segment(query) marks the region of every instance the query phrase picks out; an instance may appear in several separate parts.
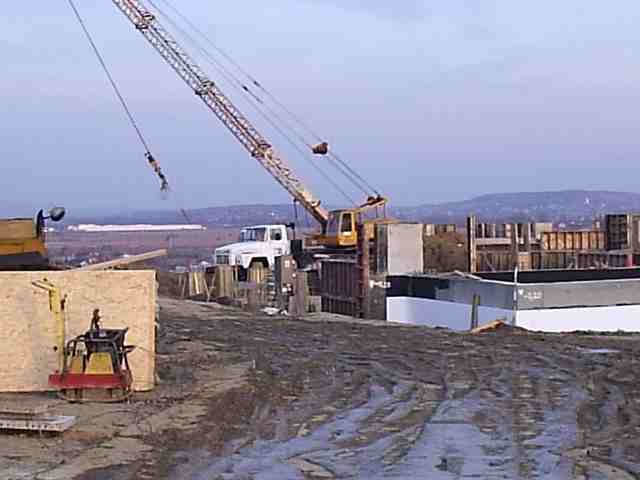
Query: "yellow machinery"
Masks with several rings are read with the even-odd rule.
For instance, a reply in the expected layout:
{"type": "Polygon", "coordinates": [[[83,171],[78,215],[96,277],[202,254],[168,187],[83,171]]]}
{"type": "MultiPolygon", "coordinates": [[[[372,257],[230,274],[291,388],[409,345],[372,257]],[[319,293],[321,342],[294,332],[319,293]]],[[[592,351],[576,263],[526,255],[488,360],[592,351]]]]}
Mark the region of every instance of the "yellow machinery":
{"type": "Polygon", "coordinates": [[[68,401],[75,402],[91,401],[96,402],[116,402],[125,400],[131,395],[132,375],[128,360],[128,354],[135,348],[124,344],[128,329],[105,329],[101,327],[99,310],[95,309],[93,313],[90,329],[82,335],[76,337],[69,341],[63,349],[62,361],[59,369],[49,377],[49,385],[58,390],[60,396],[68,401]]]}
{"type": "Polygon", "coordinates": [[[49,220],[56,222],[62,220],[66,211],[62,208],[53,208],[47,214],[41,209],[34,218],[0,219],[0,269],[23,269],[42,268],[48,265],[47,251],[45,243],[45,220],[49,220]]]}
{"type": "Polygon", "coordinates": [[[380,223],[386,223],[392,221],[386,218],[384,211],[387,200],[382,197],[372,197],[364,204],[357,208],[335,210],[329,212],[327,222],[322,233],[313,237],[312,243],[333,249],[348,249],[355,248],[357,244],[357,227],[358,223],[363,223],[365,227],[365,231],[368,239],[372,239],[374,234],[374,225],[380,223]]]}
{"type": "Polygon", "coordinates": [[[57,353],[58,364],[54,373],[49,376],[49,385],[58,392],[61,398],[73,402],[91,401],[96,402],[115,402],[127,399],[131,394],[132,376],[127,356],[135,348],[124,344],[127,329],[105,329],[101,327],[99,309],[94,310],[90,329],[82,335],[76,337],[65,344],[66,328],[66,319],[65,310],[67,298],[58,287],[45,278],[41,281],[33,281],[32,285],[49,293],[49,307],[54,319],[55,343],[53,350],[57,353]]]}

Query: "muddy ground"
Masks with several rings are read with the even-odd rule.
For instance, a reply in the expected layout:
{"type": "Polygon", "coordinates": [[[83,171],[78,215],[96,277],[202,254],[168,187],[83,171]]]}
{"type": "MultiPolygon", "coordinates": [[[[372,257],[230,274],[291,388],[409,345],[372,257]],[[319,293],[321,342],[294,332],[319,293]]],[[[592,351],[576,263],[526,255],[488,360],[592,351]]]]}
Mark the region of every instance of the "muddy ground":
{"type": "Polygon", "coordinates": [[[457,479],[461,478],[640,479],[640,346],[638,337],[533,334],[511,329],[480,335],[459,334],[443,330],[352,321],[320,315],[304,320],[253,315],[225,307],[162,299],[157,361],[159,384],[154,392],[137,394],[129,405],[72,405],[53,400],[55,413],[79,415],[76,427],[62,436],[0,435],[0,479],[268,479],[399,478],[457,479]]]}

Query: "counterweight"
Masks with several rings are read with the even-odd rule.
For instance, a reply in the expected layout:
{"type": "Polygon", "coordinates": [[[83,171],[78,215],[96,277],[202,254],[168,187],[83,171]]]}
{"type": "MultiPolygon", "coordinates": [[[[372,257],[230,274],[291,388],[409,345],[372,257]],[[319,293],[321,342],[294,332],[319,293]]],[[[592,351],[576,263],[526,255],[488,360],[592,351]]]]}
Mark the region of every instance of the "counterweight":
{"type": "Polygon", "coordinates": [[[162,57],[229,130],[243,146],[287,191],[295,199],[319,222],[324,230],[327,225],[329,214],[320,204],[319,200],[307,189],[269,143],[231,101],[205,73],[177,42],[174,38],[160,23],[154,14],[139,0],[112,0],[113,2],[162,57]]]}

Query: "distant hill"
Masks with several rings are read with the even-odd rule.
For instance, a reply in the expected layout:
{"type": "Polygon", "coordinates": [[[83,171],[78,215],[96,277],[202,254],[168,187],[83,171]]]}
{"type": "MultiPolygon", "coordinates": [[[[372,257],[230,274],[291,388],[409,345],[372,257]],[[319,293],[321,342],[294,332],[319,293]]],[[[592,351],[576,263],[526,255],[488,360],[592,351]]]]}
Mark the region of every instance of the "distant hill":
{"type": "Polygon", "coordinates": [[[589,225],[594,218],[609,213],[640,211],[640,193],[602,191],[568,190],[551,192],[532,192],[489,194],[473,198],[469,200],[432,205],[425,205],[397,209],[397,215],[402,218],[412,218],[435,223],[461,223],[470,214],[476,214],[484,222],[504,222],[533,220],[582,225],[589,225]]]}
{"type": "MultiPolygon", "coordinates": [[[[507,193],[482,195],[468,200],[436,204],[427,204],[410,207],[389,207],[388,214],[398,219],[434,223],[451,223],[464,224],[466,217],[470,214],[476,214],[483,222],[549,221],[571,225],[586,226],[591,224],[594,218],[609,213],[632,212],[640,212],[640,194],[623,192],[573,190],[568,191],[507,193]]],[[[227,226],[232,227],[264,223],[286,223],[294,220],[294,212],[291,204],[278,204],[274,205],[241,205],[193,209],[186,212],[186,217],[180,211],[143,211],[88,218],[74,218],[72,214],[66,223],[103,223],[115,224],[144,223],[167,224],[188,222],[220,227],[227,226]]],[[[298,223],[314,225],[314,221],[299,206],[298,211],[298,223]]]]}

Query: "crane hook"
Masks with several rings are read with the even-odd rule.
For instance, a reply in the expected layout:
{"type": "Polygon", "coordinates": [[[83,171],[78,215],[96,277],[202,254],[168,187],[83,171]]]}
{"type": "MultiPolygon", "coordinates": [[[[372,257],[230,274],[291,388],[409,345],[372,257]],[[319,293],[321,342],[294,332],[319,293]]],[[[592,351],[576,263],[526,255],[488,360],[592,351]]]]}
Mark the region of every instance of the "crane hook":
{"type": "Polygon", "coordinates": [[[144,154],[149,164],[155,172],[159,178],[161,182],[161,191],[164,192],[169,189],[169,185],[168,181],[166,177],[162,171],[160,165],[155,159],[153,155],[148,151],[144,154]]]}
{"type": "Polygon", "coordinates": [[[329,144],[326,142],[322,142],[312,147],[312,152],[317,155],[327,155],[329,151],[329,144]]]}

